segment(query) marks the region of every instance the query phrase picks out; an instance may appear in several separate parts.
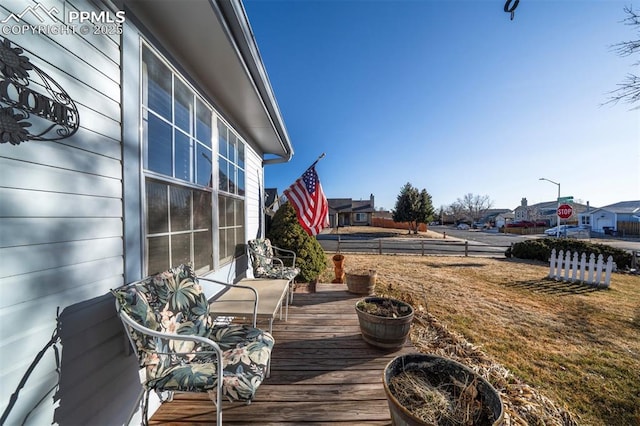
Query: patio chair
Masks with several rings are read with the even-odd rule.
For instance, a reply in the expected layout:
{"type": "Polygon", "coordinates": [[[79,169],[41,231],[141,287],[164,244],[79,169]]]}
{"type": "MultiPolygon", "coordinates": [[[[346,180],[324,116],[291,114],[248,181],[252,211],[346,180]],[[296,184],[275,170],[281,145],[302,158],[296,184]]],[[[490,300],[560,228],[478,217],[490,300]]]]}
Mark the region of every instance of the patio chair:
{"type": "Polygon", "coordinates": [[[300,268],[295,266],[296,260],[296,253],[293,251],[273,246],[268,238],[253,239],[248,241],[248,249],[250,254],[253,270],[254,278],[285,279],[289,281],[289,287],[290,301],[293,302],[294,279],[300,272],[300,268]]]}
{"type": "Polygon", "coordinates": [[[167,392],[171,401],[174,392],[207,392],[216,405],[216,424],[222,425],[222,396],[231,401],[243,401],[250,403],[268,371],[274,340],[270,334],[253,326],[236,324],[214,325],[208,302],[191,268],[186,264],[114,290],[117,310],[141,366],[143,424],[148,424],[148,401],[150,391],[156,391],[162,400],[161,392],[167,392]]]}

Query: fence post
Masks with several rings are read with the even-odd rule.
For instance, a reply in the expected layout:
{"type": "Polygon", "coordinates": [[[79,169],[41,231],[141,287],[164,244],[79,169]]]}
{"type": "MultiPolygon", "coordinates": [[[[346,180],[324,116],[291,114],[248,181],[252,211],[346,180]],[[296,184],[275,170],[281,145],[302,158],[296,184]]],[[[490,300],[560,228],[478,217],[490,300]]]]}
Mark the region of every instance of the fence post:
{"type": "Polygon", "coordinates": [[[421,253],[423,257],[425,255],[424,246],[424,240],[421,240],[421,253]]]}
{"type": "Polygon", "coordinates": [[[571,252],[567,251],[565,255],[564,270],[564,281],[569,281],[569,274],[571,266],[571,252]]]}
{"type": "Polygon", "coordinates": [[[585,279],[586,261],[586,253],[583,252],[581,256],[580,266],[580,270],[579,281],[582,283],[584,283],[585,279]]]}
{"type": "Polygon", "coordinates": [[[607,260],[605,274],[605,279],[604,283],[605,287],[609,287],[611,278],[611,275],[613,267],[613,257],[609,256],[607,260]]]}
{"type": "Polygon", "coordinates": [[[556,261],[556,250],[554,247],[551,252],[550,263],[550,267],[549,271],[548,278],[552,278],[555,276],[554,269],[555,271],[556,261]]]}
{"type": "Polygon", "coordinates": [[[379,254],[382,255],[382,239],[377,240],[379,241],[379,254]]]}
{"type": "Polygon", "coordinates": [[[468,256],[469,245],[468,240],[465,240],[465,257],[469,257],[468,256]]]}
{"type": "Polygon", "coordinates": [[[594,279],[595,259],[595,254],[591,253],[589,257],[588,270],[588,276],[587,281],[590,285],[594,283],[594,279]]]}
{"type": "Polygon", "coordinates": [[[337,247],[337,252],[340,253],[341,251],[340,247],[341,243],[341,238],[340,234],[338,234],[337,247]]]}
{"type": "Polygon", "coordinates": [[[597,258],[596,269],[596,278],[595,283],[598,287],[599,285],[601,280],[604,264],[603,262],[604,258],[602,254],[599,254],[597,258]]]}
{"type": "Polygon", "coordinates": [[[571,282],[575,282],[576,281],[578,266],[578,253],[577,251],[573,253],[573,257],[571,265],[571,270],[572,268],[571,275],[571,282]]]}

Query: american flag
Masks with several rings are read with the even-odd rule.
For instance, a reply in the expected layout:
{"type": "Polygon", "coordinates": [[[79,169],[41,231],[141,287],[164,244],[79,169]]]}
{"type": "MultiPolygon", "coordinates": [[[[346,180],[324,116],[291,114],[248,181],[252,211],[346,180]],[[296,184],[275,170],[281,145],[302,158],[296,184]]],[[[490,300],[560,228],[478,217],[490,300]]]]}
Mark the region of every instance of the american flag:
{"type": "Polygon", "coordinates": [[[312,166],[298,179],[288,188],[283,193],[292,204],[297,214],[298,220],[305,231],[310,235],[317,235],[324,228],[329,226],[328,215],[328,203],[324,193],[314,166],[312,166]]]}

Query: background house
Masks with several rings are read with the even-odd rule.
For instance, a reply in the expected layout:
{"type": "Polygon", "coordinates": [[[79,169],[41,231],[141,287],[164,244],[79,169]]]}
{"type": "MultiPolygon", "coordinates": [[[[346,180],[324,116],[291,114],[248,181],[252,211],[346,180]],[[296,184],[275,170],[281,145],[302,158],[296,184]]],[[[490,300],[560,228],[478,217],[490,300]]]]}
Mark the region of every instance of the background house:
{"type": "Polygon", "coordinates": [[[581,220],[581,224],[590,226],[592,232],[611,235],[632,236],[640,236],[640,200],[624,201],[599,208],[589,210],[580,214],[581,220]]]}
{"type": "MultiPolygon", "coordinates": [[[[57,140],[32,140],[26,132],[19,144],[0,143],[0,292],[0,405],[3,409],[2,424],[125,425],[141,389],[136,358],[131,356],[109,290],[180,263],[192,261],[199,274],[231,283],[249,272],[244,243],[262,233],[264,165],[290,161],[293,150],[241,1],[191,0],[187,7],[176,1],[128,0],[54,0],[42,2],[9,1],[0,4],[0,31],[0,61],[13,60],[9,69],[1,62],[2,80],[13,87],[0,93],[1,126],[13,121],[34,126],[22,128],[29,132],[53,116],[30,108],[14,93],[29,90],[29,98],[49,103],[53,111],[64,111],[48,124],[66,126],[49,136],[57,140]],[[84,28],[97,28],[105,31],[68,31],[67,11],[79,11],[93,18],[84,28]],[[49,32],[11,31],[14,26],[58,28],[49,32]],[[65,91],[68,98],[47,92],[51,87],[65,91]],[[37,73],[25,64],[31,64],[43,73],[37,73]]],[[[157,398],[151,400],[150,413],[158,406],[157,398]]],[[[205,289],[211,296],[216,287],[205,289]]],[[[132,423],[141,423],[137,414],[132,423]]]]}
{"type": "Polygon", "coordinates": [[[328,198],[330,227],[347,226],[367,226],[371,225],[373,215],[375,211],[374,195],[372,193],[369,200],[354,200],[350,198],[328,198]]]}

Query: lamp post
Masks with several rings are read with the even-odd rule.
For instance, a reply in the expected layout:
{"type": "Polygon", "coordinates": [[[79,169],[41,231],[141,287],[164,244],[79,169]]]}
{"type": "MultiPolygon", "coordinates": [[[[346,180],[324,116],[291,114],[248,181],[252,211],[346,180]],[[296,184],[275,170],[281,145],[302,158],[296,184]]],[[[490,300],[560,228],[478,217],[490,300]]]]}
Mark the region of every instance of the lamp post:
{"type": "MultiPolygon", "coordinates": [[[[560,187],[560,183],[551,180],[543,177],[542,177],[538,179],[541,180],[547,181],[556,185],[557,185],[558,189],[558,198],[557,203],[558,201],[558,206],[556,207],[559,207],[560,203],[560,194],[561,196],[560,187]]],[[[556,237],[559,238],[560,234],[560,217],[557,209],[557,216],[556,233],[556,237]]]]}

